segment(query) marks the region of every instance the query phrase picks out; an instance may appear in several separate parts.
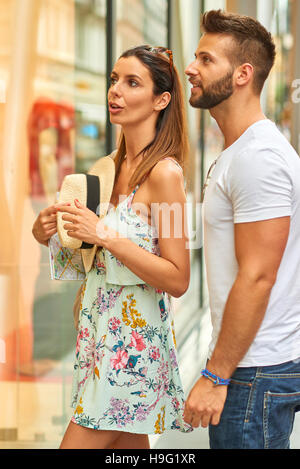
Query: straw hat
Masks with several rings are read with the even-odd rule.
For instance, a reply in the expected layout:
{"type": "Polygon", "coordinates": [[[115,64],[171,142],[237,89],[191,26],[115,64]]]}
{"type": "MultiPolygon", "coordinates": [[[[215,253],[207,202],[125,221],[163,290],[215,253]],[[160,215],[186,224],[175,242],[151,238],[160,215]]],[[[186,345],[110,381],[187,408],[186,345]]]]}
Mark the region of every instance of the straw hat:
{"type": "MultiPolygon", "coordinates": [[[[76,197],[81,204],[87,207],[99,216],[99,219],[105,217],[108,209],[114,184],[115,176],[115,164],[113,159],[116,153],[115,151],[110,155],[99,159],[93,166],[87,174],[76,174],[68,175],[64,178],[59,195],[58,203],[69,203],[75,207],[74,200],[76,197]]],[[[99,246],[95,245],[91,245],[69,236],[63,226],[66,222],[62,219],[63,213],[58,212],[57,217],[57,229],[59,238],[62,246],[71,249],[80,249],[84,266],[86,273],[89,272],[92,266],[96,252],[99,246]]]]}

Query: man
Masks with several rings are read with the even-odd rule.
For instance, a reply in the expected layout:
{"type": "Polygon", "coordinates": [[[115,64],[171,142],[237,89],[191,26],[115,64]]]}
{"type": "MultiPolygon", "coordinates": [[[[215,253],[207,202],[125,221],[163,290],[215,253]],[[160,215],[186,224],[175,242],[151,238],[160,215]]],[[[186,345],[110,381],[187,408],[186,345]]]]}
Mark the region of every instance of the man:
{"type": "Polygon", "coordinates": [[[225,13],[220,10],[207,12],[202,19],[203,35],[196,50],[195,61],[185,70],[193,86],[190,103],[195,108],[208,109],[216,120],[225,138],[225,148],[213,166],[204,189],[204,244],[213,332],[206,369],[189,394],[185,410],[185,421],[196,427],[209,427],[210,448],[288,448],[296,410],[300,409],[300,158],[272,122],[264,116],[260,103],[260,94],[275,60],[275,47],[271,35],[255,20],[248,17],[225,13]]]}

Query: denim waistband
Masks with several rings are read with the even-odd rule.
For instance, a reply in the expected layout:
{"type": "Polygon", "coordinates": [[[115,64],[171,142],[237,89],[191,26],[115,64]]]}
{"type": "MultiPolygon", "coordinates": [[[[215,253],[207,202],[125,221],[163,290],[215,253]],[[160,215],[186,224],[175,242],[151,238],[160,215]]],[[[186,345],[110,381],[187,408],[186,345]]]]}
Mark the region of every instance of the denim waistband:
{"type": "Polygon", "coordinates": [[[244,367],[246,368],[241,367],[237,368],[232,377],[233,379],[237,379],[250,380],[262,374],[264,375],[289,374],[296,374],[296,375],[300,374],[300,358],[297,360],[295,360],[276,365],[259,367],[244,367]]]}

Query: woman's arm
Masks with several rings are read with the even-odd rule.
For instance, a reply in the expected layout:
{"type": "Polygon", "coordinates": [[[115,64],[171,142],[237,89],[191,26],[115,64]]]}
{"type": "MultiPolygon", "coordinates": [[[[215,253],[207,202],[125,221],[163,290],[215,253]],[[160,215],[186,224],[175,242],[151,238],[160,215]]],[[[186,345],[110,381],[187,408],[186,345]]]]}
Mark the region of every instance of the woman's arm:
{"type": "Polygon", "coordinates": [[[152,202],[152,214],[157,230],[161,257],[151,254],[128,239],[109,237],[104,241],[103,245],[128,268],[148,284],[167,292],[175,297],[180,297],[185,293],[189,285],[190,275],[190,259],[186,226],[185,207],[186,201],[182,171],[169,161],[163,161],[156,165],[149,176],[150,198],[152,202]]]}
{"type": "Polygon", "coordinates": [[[68,230],[68,235],[86,242],[102,246],[108,250],[128,268],[145,282],[153,287],[167,292],[174,297],[179,297],[183,295],[189,286],[190,274],[190,261],[187,232],[185,228],[186,221],[185,212],[185,205],[186,201],[182,171],[169,161],[160,161],[152,171],[149,177],[150,199],[154,209],[152,214],[158,231],[158,239],[161,257],[157,256],[136,245],[133,241],[120,236],[112,230],[103,226],[103,235],[99,226],[99,220],[97,216],[85,207],[78,204],[73,208],[63,210],[70,215],[63,215],[63,220],[71,222],[63,227],[68,230]]]}

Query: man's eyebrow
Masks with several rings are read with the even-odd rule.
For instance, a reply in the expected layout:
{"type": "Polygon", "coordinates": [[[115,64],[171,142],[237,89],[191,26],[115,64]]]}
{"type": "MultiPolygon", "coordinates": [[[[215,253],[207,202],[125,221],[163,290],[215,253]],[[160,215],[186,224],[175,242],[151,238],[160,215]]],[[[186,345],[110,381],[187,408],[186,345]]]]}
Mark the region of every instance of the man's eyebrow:
{"type": "Polygon", "coordinates": [[[197,58],[203,55],[207,55],[213,58],[214,58],[213,54],[209,53],[211,52],[203,51],[199,51],[201,52],[196,52],[195,54],[195,58],[197,58]]]}

